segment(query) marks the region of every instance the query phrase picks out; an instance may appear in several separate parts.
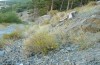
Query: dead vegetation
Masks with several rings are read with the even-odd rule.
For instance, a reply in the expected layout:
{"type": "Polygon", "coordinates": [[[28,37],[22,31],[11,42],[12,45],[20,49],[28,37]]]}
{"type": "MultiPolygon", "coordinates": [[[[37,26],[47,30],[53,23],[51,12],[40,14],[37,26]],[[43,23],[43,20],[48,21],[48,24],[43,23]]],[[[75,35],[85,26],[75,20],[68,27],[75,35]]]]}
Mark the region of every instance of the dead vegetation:
{"type": "Polygon", "coordinates": [[[100,19],[96,18],[90,18],[92,19],[88,19],[82,26],[82,30],[85,32],[89,32],[93,33],[100,32],[100,19]]]}

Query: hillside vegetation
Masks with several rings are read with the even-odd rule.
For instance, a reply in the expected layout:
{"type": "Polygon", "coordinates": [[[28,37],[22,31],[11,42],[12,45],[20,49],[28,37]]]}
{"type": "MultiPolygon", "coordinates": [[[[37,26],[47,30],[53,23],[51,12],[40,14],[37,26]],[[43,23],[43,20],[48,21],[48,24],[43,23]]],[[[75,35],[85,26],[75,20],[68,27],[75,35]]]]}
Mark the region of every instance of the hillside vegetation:
{"type": "Polygon", "coordinates": [[[32,6],[28,8],[26,6],[25,8],[23,7],[27,5],[19,6],[18,8],[18,4],[15,6],[13,7],[16,7],[14,11],[14,9],[11,9],[15,12],[1,12],[0,17],[0,23],[12,23],[8,25],[7,26],[7,27],[0,29],[0,54],[0,62],[2,65],[6,64],[15,65],[100,65],[100,20],[100,2],[98,1],[95,2],[95,1],[90,2],[90,0],[86,0],[82,1],[78,0],[67,0],[67,2],[66,4],[64,0],[32,0],[33,4],[32,6]],[[75,3],[80,3],[77,5],[75,5],[75,3]],[[26,19],[22,22],[24,23],[21,23],[23,19],[26,19]],[[15,23],[19,23],[20,24],[15,24],[15,23]],[[7,33],[4,32],[7,30],[7,33]],[[72,4],[69,3],[73,3],[73,7],[72,4]],[[31,21],[29,20],[32,19],[31,21]],[[61,3],[62,1],[62,5],[61,3]],[[66,7],[67,4],[67,8],[66,7]],[[32,8],[33,6],[33,10],[32,8]]]}

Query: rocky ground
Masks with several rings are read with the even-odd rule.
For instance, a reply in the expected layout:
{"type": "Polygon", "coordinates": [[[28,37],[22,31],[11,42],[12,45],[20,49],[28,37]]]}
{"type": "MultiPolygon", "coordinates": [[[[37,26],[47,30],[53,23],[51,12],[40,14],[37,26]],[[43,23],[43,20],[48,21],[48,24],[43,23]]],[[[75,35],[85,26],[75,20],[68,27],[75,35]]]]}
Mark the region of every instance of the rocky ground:
{"type": "MultiPolygon", "coordinates": [[[[14,44],[8,45],[7,45],[5,49],[0,50],[0,65],[100,65],[100,35],[99,31],[100,33],[100,29],[95,33],[91,33],[91,31],[88,32],[95,35],[97,32],[98,34],[99,35],[97,35],[99,39],[99,40],[95,42],[92,46],[92,47],[89,48],[85,50],[79,50],[79,45],[75,44],[71,42],[67,42],[67,43],[60,46],[60,48],[54,51],[49,52],[48,55],[44,56],[40,55],[42,54],[38,54],[28,57],[27,59],[25,56],[23,49],[23,40],[25,39],[21,39],[14,42],[14,44]]],[[[80,26],[80,24],[84,25],[85,24],[89,24],[89,25],[92,23],[87,23],[87,19],[93,18],[97,18],[99,21],[100,23],[100,5],[98,5],[94,7],[91,11],[83,12],[80,13],[76,15],[77,16],[73,19],[72,19],[74,22],[66,28],[62,29],[66,32],[73,28],[76,28],[80,26]],[[86,19],[85,22],[82,20],[86,19]]],[[[10,28],[11,31],[15,29],[11,29],[12,28],[11,26],[3,30],[0,30],[0,32],[3,32],[1,33],[0,33],[1,35],[5,33],[6,32],[7,32],[10,28]]],[[[100,27],[99,24],[97,28],[94,29],[96,29],[100,27]]],[[[54,28],[55,31],[56,27],[56,25],[54,28]]],[[[85,26],[85,27],[86,28],[88,25],[85,26]]],[[[96,26],[94,24],[94,26],[92,28],[96,26]]],[[[86,29],[85,32],[87,32],[86,29]]],[[[62,26],[64,25],[59,25],[62,26]]],[[[60,22],[59,24],[61,24],[60,22]]]]}
{"type": "Polygon", "coordinates": [[[15,42],[15,44],[7,47],[4,51],[6,51],[3,56],[1,52],[0,53],[0,64],[3,65],[7,64],[8,65],[22,65],[20,64],[27,65],[100,65],[100,42],[96,43],[95,44],[92,48],[90,48],[87,50],[79,51],[78,49],[78,45],[75,45],[70,43],[66,45],[63,45],[60,49],[55,51],[56,52],[50,52],[47,56],[43,56],[43,58],[41,55],[37,55],[30,57],[27,59],[25,57],[22,50],[22,43],[21,45],[22,41],[21,43],[22,40],[18,40],[20,41],[15,42]]]}

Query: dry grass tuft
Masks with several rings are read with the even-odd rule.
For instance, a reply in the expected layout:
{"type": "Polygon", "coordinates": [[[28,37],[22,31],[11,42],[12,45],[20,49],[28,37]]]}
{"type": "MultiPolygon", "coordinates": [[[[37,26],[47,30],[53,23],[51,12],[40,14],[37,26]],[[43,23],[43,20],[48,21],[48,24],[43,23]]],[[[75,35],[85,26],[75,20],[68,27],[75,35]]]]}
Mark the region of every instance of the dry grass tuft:
{"type": "Polygon", "coordinates": [[[92,2],[89,2],[87,6],[94,6],[98,4],[94,1],[90,1],[92,2]]]}
{"type": "Polygon", "coordinates": [[[87,42],[87,38],[85,34],[83,33],[85,32],[80,31],[82,32],[77,32],[71,31],[70,33],[70,37],[69,37],[71,42],[76,44],[80,46],[79,50],[82,50],[87,49],[89,44],[87,42]]]}
{"type": "Polygon", "coordinates": [[[50,14],[52,16],[56,15],[58,12],[57,10],[51,10],[51,12],[50,10],[48,14],[50,14]]]}
{"type": "Polygon", "coordinates": [[[54,37],[55,36],[50,35],[49,33],[43,32],[38,32],[40,33],[36,33],[29,38],[24,41],[24,45],[25,43],[24,48],[24,49],[27,55],[29,55],[33,53],[39,53],[46,54],[50,51],[56,49],[58,46],[56,41],[54,37]]]}
{"type": "Polygon", "coordinates": [[[9,34],[4,34],[3,37],[5,39],[10,39],[17,40],[22,38],[22,36],[21,32],[17,31],[15,31],[9,34]]]}
{"type": "Polygon", "coordinates": [[[57,28],[53,31],[51,33],[56,36],[57,41],[60,45],[67,44],[65,43],[69,42],[69,38],[67,33],[66,32],[65,33],[63,29],[58,27],[59,28],[57,28]]]}
{"type": "Polygon", "coordinates": [[[35,26],[31,26],[26,29],[24,33],[25,38],[26,37],[30,37],[29,36],[34,34],[39,28],[39,26],[37,25],[33,25],[35,26]]]}
{"type": "Polygon", "coordinates": [[[96,2],[93,1],[91,2],[86,5],[81,7],[77,7],[72,10],[74,10],[80,13],[87,12],[93,10],[94,6],[97,5],[96,2]]]}
{"type": "Polygon", "coordinates": [[[93,27],[89,26],[85,27],[82,29],[86,32],[90,32],[93,33],[100,32],[100,28],[93,27]]]}
{"type": "Polygon", "coordinates": [[[3,48],[6,43],[6,40],[2,39],[0,39],[0,49],[3,48]]]}
{"type": "Polygon", "coordinates": [[[41,26],[50,24],[50,21],[48,20],[44,20],[44,22],[40,24],[41,26]]]}
{"type": "Polygon", "coordinates": [[[87,21],[93,23],[97,25],[100,25],[100,19],[98,18],[90,18],[92,19],[88,19],[87,21]]]}
{"type": "Polygon", "coordinates": [[[99,32],[94,34],[90,32],[87,32],[87,33],[78,28],[75,32],[75,30],[70,30],[72,31],[68,32],[69,36],[70,40],[69,38],[70,42],[71,42],[76,44],[79,45],[79,50],[84,50],[90,48],[94,45],[95,42],[99,42],[98,41],[100,38],[99,36],[100,34],[99,32]]]}
{"type": "Polygon", "coordinates": [[[87,25],[82,25],[82,30],[86,32],[92,32],[93,33],[100,32],[100,19],[94,18],[90,19],[88,19],[85,24],[87,25]]]}
{"type": "Polygon", "coordinates": [[[50,21],[50,24],[54,26],[58,24],[60,20],[60,17],[56,15],[54,16],[53,17],[50,21]]]}
{"type": "Polygon", "coordinates": [[[2,38],[0,38],[0,49],[5,48],[6,45],[9,45],[13,43],[13,40],[9,40],[2,38]]]}

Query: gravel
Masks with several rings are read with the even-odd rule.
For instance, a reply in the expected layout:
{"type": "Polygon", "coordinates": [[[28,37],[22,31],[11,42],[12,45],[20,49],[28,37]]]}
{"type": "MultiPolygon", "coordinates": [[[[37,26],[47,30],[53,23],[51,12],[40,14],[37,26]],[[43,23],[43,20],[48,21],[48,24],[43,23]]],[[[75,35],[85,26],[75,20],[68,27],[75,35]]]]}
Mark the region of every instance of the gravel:
{"type": "Polygon", "coordinates": [[[23,44],[22,46],[22,40],[18,40],[20,41],[16,41],[14,45],[8,47],[11,48],[10,51],[6,52],[8,50],[8,49],[3,50],[7,53],[5,53],[3,57],[0,58],[1,59],[3,60],[1,62],[0,60],[0,64],[5,63],[5,64],[9,64],[14,65],[12,64],[17,65],[30,65],[28,64],[33,65],[100,65],[100,43],[96,43],[94,47],[90,48],[86,50],[80,51],[78,51],[78,45],[72,44],[63,45],[60,49],[55,51],[55,52],[53,51],[48,54],[49,55],[43,56],[41,54],[39,55],[35,55],[30,57],[26,59],[23,53],[22,48],[23,44]],[[98,47],[96,47],[97,44],[98,47]]]}

